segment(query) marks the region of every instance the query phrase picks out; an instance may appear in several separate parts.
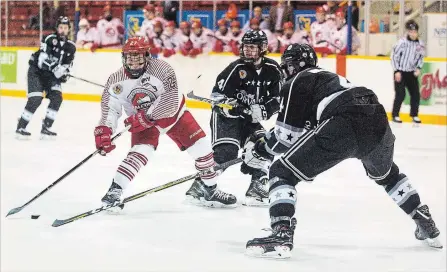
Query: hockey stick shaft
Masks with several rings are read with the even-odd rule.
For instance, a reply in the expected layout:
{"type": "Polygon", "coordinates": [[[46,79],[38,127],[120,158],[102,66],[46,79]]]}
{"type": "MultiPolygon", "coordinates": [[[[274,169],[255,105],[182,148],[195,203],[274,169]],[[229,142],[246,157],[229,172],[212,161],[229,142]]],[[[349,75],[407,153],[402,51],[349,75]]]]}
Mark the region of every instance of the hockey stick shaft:
{"type": "Polygon", "coordinates": [[[223,108],[231,109],[234,107],[228,104],[220,103],[216,103],[218,102],[212,99],[198,96],[193,93],[193,91],[192,91],[187,94],[187,96],[188,98],[199,101],[209,103],[209,104],[223,108]]]}
{"type": "Polygon", "coordinates": [[[105,88],[105,86],[101,84],[96,83],[82,78],[74,76],[70,74],[68,76],[78,80],[83,81],[87,83],[91,83],[90,84],[104,88],[105,88]]]}
{"type": "MultiPolygon", "coordinates": [[[[61,220],[56,219],[51,226],[58,227],[75,221],[109,209],[115,207],[122,205],[125,203],[130,202],[156,192],[161,191],[174,186],[178,185],[187,181],[192,180],[200,176],[200,172],[195,173],[181,178],[162,185],[156,187],[125,198],[122,202],[118,202],[108,205],[92,210],[86,212],[72,217],[67,219],[61,220]]],[[[214,171],[222,170],[222,171],[231,166],[238,163],[242,162],[241,157],[236,159],[232,160],[214,167],[214,171]]]]}
{"type": "MultiPolygon", "coordinates": [[[[101,151],[97,149],[76,165],[56,180],[34,197],[23,205],[22,206],[11,209],[5,217],[15,214],[19,212],[24,208],[36,200],[51,189],[53,187],[63,180],[68,176],[93,157],[101,151]]],[[[120,132],[115,135],[111,140],[113,141],[120,137],[120,136],[130,128],[130,126],[128,126],[120,132]]]]}

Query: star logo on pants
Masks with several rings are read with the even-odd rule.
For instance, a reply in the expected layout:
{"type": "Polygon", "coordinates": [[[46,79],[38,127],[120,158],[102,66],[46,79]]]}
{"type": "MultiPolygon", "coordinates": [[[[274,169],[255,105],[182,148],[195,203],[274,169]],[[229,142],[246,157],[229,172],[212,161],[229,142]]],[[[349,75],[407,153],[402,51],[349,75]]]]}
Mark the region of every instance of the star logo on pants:
{"type": "Polygon", "coordinates": [[[295,194],[294,195],[293,191],[291,191],[287,194],[289,194],[289,197],[293,198],[295,194]]]}
{"type": "Polygon", "coordinates": [[[399,196],[403,196],[404,192],[404,190],[400,190],[398,193],[399,196]]]}
{"type": "Polygon", "coordinates": [[[275,195],[276,198],[280,198],[282,194],[279,192],[278,191],[275,195]]]}

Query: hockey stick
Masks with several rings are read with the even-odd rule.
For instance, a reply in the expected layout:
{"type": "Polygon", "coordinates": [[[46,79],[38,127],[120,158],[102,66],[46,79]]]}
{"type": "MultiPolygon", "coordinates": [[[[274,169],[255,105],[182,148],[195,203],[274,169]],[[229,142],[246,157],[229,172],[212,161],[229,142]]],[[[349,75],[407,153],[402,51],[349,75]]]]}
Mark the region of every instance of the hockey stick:
{"type": "MultiPolygon", "coordinates": [[[[85,163],[101,151],[98,148],[97,150],[89,155],[83,160],[72,168],[67,172],[59,178],[30,200],[22,206],[11,209],[6,216],[7,217],[11,215],[15,214],[19,212],[24,208],[33,202],[47,192],[53,187],[56,185],[85,163]]],[[[114,141],[130,128],[130,126],[127,126],[127,127],[113,137],[111,140],[114,141]]]]}
{"type": "Polygon", "coordinates": [[[217,106],[223,108],[231,109],[234,107],[231,105],[227,104],[219,103],[216,101],[212,99],[198,96],[194,94],[194,91],[190,91],[187,95],[187,97],[191,99],[208,103],[212,105],[217,106]]]}
{"type": "Polygon", "coordinates": [[[85,79],[74,76],[70,74],[68,74],[68,76],[78,80],[84,81],[84,82],[92,84],[96,86],[98,86],[104,88],[105,88],[105,86],[101,84],[96,83],[85,79]]]}
{"type": "MultiPolygon", "coordinates": [[[[133,195],[126,198],[121,202],[117,202],[92,210],[83,213],[72,217],[67,219],[61,220],[56,219],[51,226],[58,227],[72,222],[92,215],[114,207],[120,206],[128,202],[130,202],[150,194],[172,187],[193,179],[199,177],[201,172],[197,172],[197,173],[189,175],[184,177],[167,183],[156,187],[133,195]]],[[[222,170],[223,172],[227,168],[242,161],[241,157],[236,159],[232,160],[214,167],[214,171],[222,170]]]]}

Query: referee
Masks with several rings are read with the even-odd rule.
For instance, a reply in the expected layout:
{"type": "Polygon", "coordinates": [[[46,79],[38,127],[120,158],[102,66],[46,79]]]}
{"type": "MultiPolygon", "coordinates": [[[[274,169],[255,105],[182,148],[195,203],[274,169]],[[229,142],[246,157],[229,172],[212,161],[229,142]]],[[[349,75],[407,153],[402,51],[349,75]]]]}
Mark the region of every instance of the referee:
{"type": "Polygon", "coordinates": [[[392,117],[393,122],[402,123],[402,121],[399,116],[400,109],[405,97],[405,88],[407,88],[410,95],[410,115],[412,118],[414,123],[422,123],[418,115],[420,99],[420,94],[418,78],[423,64],[423,59],[425,54],[425,50],[423,42],[419,40],[418,25],[414,20],[409,20],[406,24],[407,36],[399,40],[397,44],[395,45],[391,54],[391,60],[394,73],[395,99],[393,104],[392,117]]]}

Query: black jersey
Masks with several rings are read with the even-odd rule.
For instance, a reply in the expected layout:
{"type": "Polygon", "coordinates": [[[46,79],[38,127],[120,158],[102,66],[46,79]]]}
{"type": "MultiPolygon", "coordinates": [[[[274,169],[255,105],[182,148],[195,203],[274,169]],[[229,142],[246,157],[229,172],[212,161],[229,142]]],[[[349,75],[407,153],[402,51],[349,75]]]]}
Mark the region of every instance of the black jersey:
{"type": "Polygon", "coordinates": [[[283,83],[283,73],[277,62],[269,58],[264,58],[260,69],[256,69],[252,64],[246,64],[243,60],[239,59],[233,62],[224,69],[218,76],[212,92],[212,96],[217,97],[224,95],[229,98],[237,99],[238,103],[248,107],[254,104],[263,104],[266,108],[268,118],[279,111],[279,92],[283,83]]]}
{"type": "Polygon", "coordinates": [[[287,80],[281,91],[281,96],[280,109],[274,130],[268,136],[267,148],[278,154],[283,152],[294,143],[308,130],[315,127],[318,123],[328,119],[346,109],[347,102],[353,100],[356,96],[360,97],[366,95],[375,95],[372,91],[362,87],[356,88],[345,78],[336,74],[317,67],[306,69],[287,80]],[[343,95],[346,93],[350,95],[343,95]]]}
{"type": "Polygon", "coordinates": [[[30,61],[30,65],[33,65],[39,68],[45,74],[51,75],[54,68],[59,65],[64,65],[70,67],[74,59],[76,48],[75,44],[71,40],[62,41],[55,33],[47,36],[42,39],[41,44],[39,50],[32,54],[30,61]]]}

